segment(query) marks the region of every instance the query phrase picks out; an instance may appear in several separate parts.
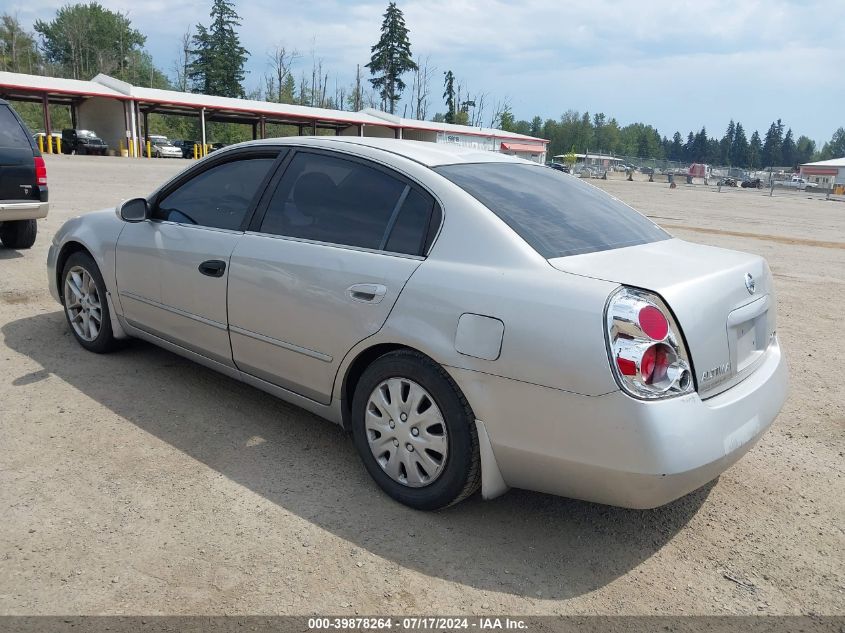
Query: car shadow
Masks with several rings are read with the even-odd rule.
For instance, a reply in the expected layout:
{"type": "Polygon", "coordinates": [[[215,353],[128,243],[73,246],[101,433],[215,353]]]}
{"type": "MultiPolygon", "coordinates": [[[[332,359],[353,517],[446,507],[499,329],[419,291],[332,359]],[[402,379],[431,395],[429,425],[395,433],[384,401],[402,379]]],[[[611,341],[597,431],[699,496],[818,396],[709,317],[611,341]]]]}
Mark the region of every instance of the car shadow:
{"type": "Polygon", "coordinates": [[[0,245],[0,260],[13,259],[20,258],[24,256],[17,250],[8,248],[0,245]]]}
{"type": "Polygon", "coordinates": [[[339,427],[261,392],[152,345],[136,341],[116,353],[102,356],[84,352],[70,335],[61,311],[16,320],[1,327],[6,346],[36,361],[42,369],[19,376],[7,376],[13,385],[25,388],[51,373],[118,415],[279,506],[376,555],[431,576],[482,589],[543,598],[569,598],[599,589],[651,557],[689,522],[707,497],[713,484],[667,506],[651,511],[627,510],[519,490],[485,503],[478,495],[452,508],[425,514],[401,506],[381,493],[362,468],[351,442],[339,427]]]}

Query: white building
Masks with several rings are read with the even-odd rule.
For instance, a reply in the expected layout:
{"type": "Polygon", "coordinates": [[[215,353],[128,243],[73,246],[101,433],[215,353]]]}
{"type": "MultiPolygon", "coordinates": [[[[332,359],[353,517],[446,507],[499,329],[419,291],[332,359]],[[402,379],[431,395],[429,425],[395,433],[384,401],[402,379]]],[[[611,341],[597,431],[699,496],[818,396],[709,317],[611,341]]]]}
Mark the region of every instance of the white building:
{"type": "Polygon", "coordinates": [[[841,188],[845,191],[845,157],[803,164],[800,167],[801,175],[810,182],[816,183],[820,189],[821,188],[837,191],[841,188]]]}

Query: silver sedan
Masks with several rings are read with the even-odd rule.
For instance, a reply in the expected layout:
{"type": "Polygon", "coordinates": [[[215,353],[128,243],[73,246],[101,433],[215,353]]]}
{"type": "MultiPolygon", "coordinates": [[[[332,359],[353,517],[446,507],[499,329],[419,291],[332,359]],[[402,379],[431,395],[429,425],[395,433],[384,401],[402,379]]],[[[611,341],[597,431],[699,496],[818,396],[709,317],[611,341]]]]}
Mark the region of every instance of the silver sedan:
{"type": "Polygon", "coordinates": [[[769,268],[761,257],[680,241],[629,207],[586,182],[546,167],[502,155],[430,143],[340,137],[273,139],[228,147],[191,166],[149,196],[69,220],[55,235],[48,257],[49,285],[81,347],[94,352],[109,352],[128,336],[145,339],[304,408],[348,429],[366,470],[390,497],[421,510],[455,504],[478,490],[489,500],[513,486],[627,507],[646,508],[667,503],[711,481],[743,455],[771,424],[786,398],[788,377],[775,329],[775,300],[769,268]]]}

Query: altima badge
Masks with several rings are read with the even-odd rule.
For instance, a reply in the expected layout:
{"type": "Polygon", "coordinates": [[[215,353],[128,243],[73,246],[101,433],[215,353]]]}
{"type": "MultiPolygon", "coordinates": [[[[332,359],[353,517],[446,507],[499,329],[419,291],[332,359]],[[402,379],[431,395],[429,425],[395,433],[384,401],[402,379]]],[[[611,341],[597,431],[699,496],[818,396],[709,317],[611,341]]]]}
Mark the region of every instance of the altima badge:
{"type": "Polygon", "coordinates": [[[745,285],[749,293],[750,294],[754,294],[756,290],[756,283],[753,277],[750,273],[745,273],[745,285]]]}

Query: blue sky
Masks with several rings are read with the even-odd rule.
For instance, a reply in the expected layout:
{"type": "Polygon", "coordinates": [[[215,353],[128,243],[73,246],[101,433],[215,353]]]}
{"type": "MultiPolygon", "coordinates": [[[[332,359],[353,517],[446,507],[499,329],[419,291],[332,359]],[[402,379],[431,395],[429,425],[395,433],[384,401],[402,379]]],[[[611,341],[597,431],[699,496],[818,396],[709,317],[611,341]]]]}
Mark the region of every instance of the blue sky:
{"type": "MultiPolygon", "coordinates": [[[[721,137],[730,117],[742,122],[747,130],[765,132],[771,121],[781,116],[787,126],[822,143],[845,121],[845,0],[732,0],[635,0],[526,0],[510,2],[491,0],[398,0],[411,32],[412,51],[417,57],[428,56],[436,70],[431,87],[431,112],[442,110],[442,72],[450,68],[472,93],[486,93],[489,104],[507,97],[517,118],[556,118],[568,109],[605,113],[623,124],[634,121],[652,123],[665,136],[706,126],[709,134],[721,137]]],[[[293,2],[267,0],[234,1],[243,19],[241,37],[251,56],[248,65],[247,89],[257,87],[267,69],[267,52],[277,43],[302,53],[294,72],[310,72],[313,51],[330,75],[330,83],[352,84],[356,63],[365,64],[378,33],[386,1],[316,0],[293,2]]],[[[134,24],[148,36],[147,47],[159,66],[169,71],[177,55],[179,35],[198,22],[207,24],[210,0],[99,0],[110,9],[128,13],[134,24]]],[[[64,0],[11,0],[9,8],[28,26],[37,18],[49,19],[64,0]]]]}

